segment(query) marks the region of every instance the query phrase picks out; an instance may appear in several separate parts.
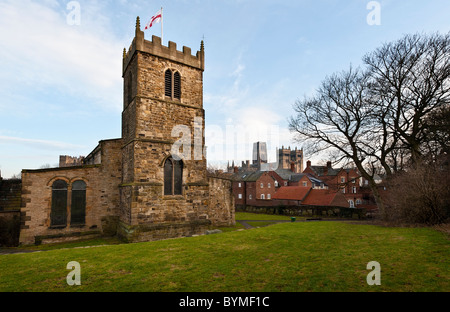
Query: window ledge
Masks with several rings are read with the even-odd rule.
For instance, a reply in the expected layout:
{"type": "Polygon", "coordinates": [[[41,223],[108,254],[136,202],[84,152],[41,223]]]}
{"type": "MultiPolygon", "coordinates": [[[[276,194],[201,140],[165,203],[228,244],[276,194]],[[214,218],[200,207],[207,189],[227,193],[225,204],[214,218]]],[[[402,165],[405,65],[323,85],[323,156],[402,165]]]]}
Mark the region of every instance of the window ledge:
{"type": "Polygon", "coordinates": [[[185,200],[185,197],[182,195],[164,195],[163,198],[163,200],[185,200]]]}
{"type": "Polygon", "coordinates": [[[86,226],[85,224],[71,224],[70,227],[73,228],[82,228],[86,226]]]}
{"type": "Polygon", "coordinates": [[[67,225],[59,225],[57,226],[50,226],[49,229],[53,229],[57,230],[58,229],[62,229],[67,228],[67,225]]]}

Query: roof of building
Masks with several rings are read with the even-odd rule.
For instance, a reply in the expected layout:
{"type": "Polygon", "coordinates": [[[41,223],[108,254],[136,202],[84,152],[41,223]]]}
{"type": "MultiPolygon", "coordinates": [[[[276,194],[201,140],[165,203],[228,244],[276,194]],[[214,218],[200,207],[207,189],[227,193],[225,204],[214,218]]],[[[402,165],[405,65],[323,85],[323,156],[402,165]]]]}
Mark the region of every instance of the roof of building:
{"type": "Polygon", "coordinates": [[[302,201],[307,195],[310,190],[310,188],[301,187],[297,186],[285,186],[280,188],[273,196],[273,199],[294,200],[302,201]]]}
{"type": "MultiPolygon", "coordinates": [[[[328,206],[332,204],[334,200],[337,196],[343,196],[343,194],[335,191],[329,190],[316,189],[312,189],[302,203],[302,204],[306,205],[323,206],[328,206]]],[[[347,203],[344,197],[344,201],[340,201],[343,203],[347,203]]]]}
{"type": "Polygon", "coordinates": [[[327,185],[325,184],[327,183],[323,183],[325,182],[321,180],[316,178],[310,174],[308,173],[302,173],[300,174],[296,174],[291,176],[291,180],[290,181],[294,182],[298,182],[299,181],[306,176],[310,181],[318,185],[323,184],[327,185]]]}
{"type": "Polygon", "coordinates": [[[301,174],[292,175],[290,181],[295,182],[301,181],[300,180],[304,177],[309,175],[303,173],[301,174]]]}
{"type": "Polygon", "coordinates": [[[233,180],[236,181],[251,182],[255,182],[267,171],[241,171],[243,172],[234,173],[233,176],[233,180]]]}
{"type": "Polygon", "coordinates": [[[295,173],[292,171],[288,169],[276,168],[278,169],[274,170],[283,180],[291,180],[293,176],[302,176],[302,178],[304,174],[302,173],[295,173]]]}
{"type": "Polygon", "coordinates": [[[330,168],[326,166],[310,166],[311,169],[315,172],[317,176],[321,176],[326,175],[331,176],[335,176],[342,170],[340,169],[330,168]]]}

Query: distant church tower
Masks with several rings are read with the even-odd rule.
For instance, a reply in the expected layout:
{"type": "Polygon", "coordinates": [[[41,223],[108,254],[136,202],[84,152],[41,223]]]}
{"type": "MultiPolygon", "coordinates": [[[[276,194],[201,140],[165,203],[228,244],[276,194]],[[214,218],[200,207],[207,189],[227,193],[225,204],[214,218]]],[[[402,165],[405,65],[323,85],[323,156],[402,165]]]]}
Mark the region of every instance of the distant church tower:
{"type": "Polygon", "coordinates": [[[278,150],[278,152],[279,168],[291,170],[294,169],[293,171],[296,173],[302,173],[304,169],[303,168],[303,150],[299,150],[296,148],[295,150],[291,150],[291,148],[286,148],[283,146],[282,148],[278,150]]]}
{"type": "Polygon", "coordinates": [[[206,172],[206,160],[203,154],[205,142],[203,134],[205,113],[203,107],[204,46],[202,41],[199,51],[193,56],[190,48],[184,47],[182,52],[178,51],[175,43],[169,42],[168,47],[163,46],[159,37],[152,36],[152,41],[144,40],[144,33],[140,28],[139,16],[136,23],[136,34],[129,50],[124,50],[123,67],[124,91],[122,121],[122,140],[123,177],[120,189],[120,210],[121,236],[130,237],[137,233],[147,241],[151,235],[187,236],[201,232],[208,226],[208,186],[206,172]],[[172,133],[175,126],[181,126],[191,134],[191,139],[186,146],[190,144],[191,154],[181,160],[172,154],[172,145],[182,137],[182,133],[172,133]]]}

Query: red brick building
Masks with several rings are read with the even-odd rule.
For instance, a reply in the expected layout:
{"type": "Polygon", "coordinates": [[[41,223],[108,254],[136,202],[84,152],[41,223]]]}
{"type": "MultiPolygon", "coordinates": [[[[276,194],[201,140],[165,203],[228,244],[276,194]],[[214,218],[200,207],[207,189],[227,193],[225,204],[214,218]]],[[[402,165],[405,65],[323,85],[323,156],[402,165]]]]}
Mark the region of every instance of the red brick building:
{"type": "Polygon", "coordinates": [[[364,203],[364,194],[368,192],[364,186],[364,180],[356,169],[352,168],[340,168],[338,169],[332,168],[331,162],[327,162],[327,166],[315,166],[311,165],[311,161],[307,161],[307,165],[303,173],[311,175],[323,181],[327,185],[330,190],[334,190],[342,193],[347,200],[349,207],[356,207],[364,203]]]}
{"type": "Polygon", "coordinates": [[[233,185],[233,193],[235,197],[235,205],[254,205],[261,200],[268,201],[272,199],[275,193],[278,182],[267,172],[258,171],[256,172],[249,172],[239,173],[235,175],[233,185]]]}

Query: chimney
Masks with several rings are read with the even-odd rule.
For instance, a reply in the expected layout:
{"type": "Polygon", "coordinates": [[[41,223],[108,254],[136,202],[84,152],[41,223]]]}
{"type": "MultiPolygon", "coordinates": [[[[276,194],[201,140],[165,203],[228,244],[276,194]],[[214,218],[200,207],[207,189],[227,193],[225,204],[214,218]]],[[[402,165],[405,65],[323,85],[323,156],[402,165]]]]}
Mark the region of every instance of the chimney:
{"type": "Polygon", "coordinates": [[[328,174],[329,169],[331,169],[331,161],[328,161],[327,164],[326,169],[325,167],[324,173],[325,175],[329,175],[328,174]]]}
{"type": "Polygon", "coordinates": [[[295,164],[293,161],[291,164],[291,170],[294,174],[295,172],[295,164]]]}
{"type": "Polygon", "coordinates": [[[309,159],[307,162],[307,167],[311,167],[311,162],[309,159]]]}
{"type": "Polygon", "coordinates": [[[234,173],[238,173],[238,168],[236,165],[234,168],[234,173]]]}

